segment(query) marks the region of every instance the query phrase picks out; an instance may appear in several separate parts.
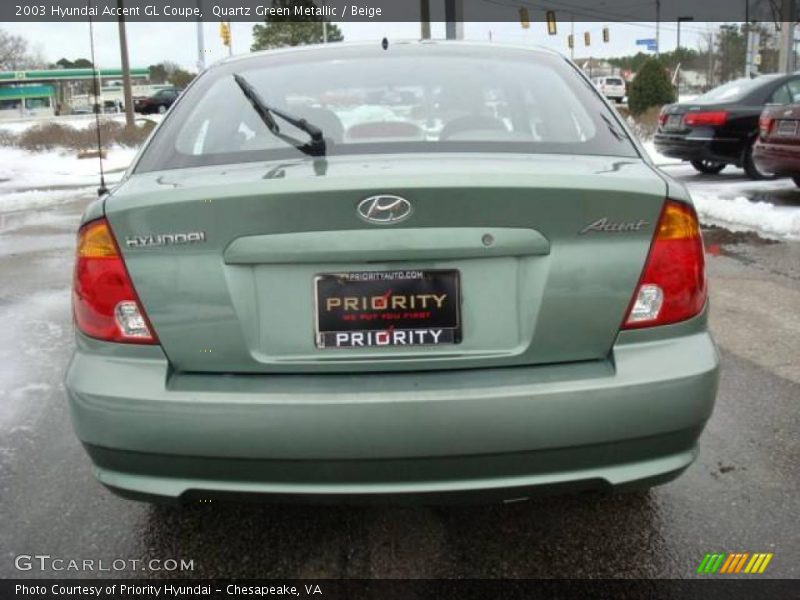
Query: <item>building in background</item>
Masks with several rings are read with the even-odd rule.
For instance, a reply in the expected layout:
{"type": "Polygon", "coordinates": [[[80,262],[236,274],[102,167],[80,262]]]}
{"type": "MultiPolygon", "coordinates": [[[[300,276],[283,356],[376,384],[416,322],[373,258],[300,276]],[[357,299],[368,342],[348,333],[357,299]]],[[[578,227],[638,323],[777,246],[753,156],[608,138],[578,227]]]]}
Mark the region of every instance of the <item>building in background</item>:
{"type": "Polygon", "coordinates": [[[21,116],[53,116],[55,112],[56,100],[55,95],[56,91],[54,85],[9,85],[0,87],[0,119],[17,118],[21,116]]]}
{"type": "MultiPolygon", "coordinates": [[[[80,68],[78,69],[55,69],[0,72],[0,118],[5,120],[41,116],[48,116],[91,112],[94,105],[93,80],[97,75],[100,84],[99,105],[104,112],[123,110],[122,70],[118,69],[102,69],[80,68]]],[[[149,68],[132,68],[131,74],[135,95],[147,96],[168,85],[149,85],[149,68]]]]}

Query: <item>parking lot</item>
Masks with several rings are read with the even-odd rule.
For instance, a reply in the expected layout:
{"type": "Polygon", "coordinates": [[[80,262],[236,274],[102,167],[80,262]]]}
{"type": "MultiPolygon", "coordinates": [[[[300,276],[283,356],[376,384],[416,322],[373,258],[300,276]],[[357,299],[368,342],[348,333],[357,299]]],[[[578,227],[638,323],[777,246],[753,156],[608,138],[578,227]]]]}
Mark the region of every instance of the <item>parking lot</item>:
{"type": "MultiPolygon", "coordinates": [[[[78,576],[82,573],[16,571],[13,558],[20,554],[47,554],[53,557],[127,561],[125,567],[101,576],[292,577],[691,577],[706,552],[771,552],[775,555],[764,577],[798,577],[800,544],[790,517],[800,510],[799,418],[800,374],[800,243],[768,241],[754,234],[715,229],[706,230],[712,308],[711,325],[722,356],[722,380],[716,410],[702,438],[700,458],[679,480],[643,495],[546,497],[509,505],[450,507],[398,506],[367,507],[287,506],[248,504],[199,504],[180,508],[154,507],[116,498],[93,480],[88,460],[72,432],[61,381],[72,343],[69,287],[75,228],[87,194],[53,208],[31,208],[2,215],[0,243],[0,317],[4,326],[0,352],[0,518],[5,526],[0,548],[2,577],[78,576]],[[192,560],[193,571],[145,570],[150,559],[192,560]]],[[[693,184],[724,185],[743,179],[734,171],[714,183],[681,166],[675,168],[693,184]]],[[[800,202],[800,192],[766,189],[758,192],[778,203],[800,202]]]]}

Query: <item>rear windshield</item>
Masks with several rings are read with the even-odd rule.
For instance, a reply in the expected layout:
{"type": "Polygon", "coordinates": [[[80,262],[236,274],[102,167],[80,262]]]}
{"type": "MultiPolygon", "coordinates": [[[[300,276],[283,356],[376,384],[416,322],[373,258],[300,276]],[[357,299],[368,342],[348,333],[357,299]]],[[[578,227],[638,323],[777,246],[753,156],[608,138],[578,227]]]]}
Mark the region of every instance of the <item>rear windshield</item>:
{"type": "Polygon", "coordinates": [[[741,100],[746,96],[764,85],[769,80],[765,78],[757,78],[753,79],[743,78],[725,84],[713,89],[691,101],[694,103],[707,103],[730,102],[736,102],[741,100]]]}
{"type": "MultiPolygon", "coordinates": [[[[388,51],[359,48],[326,52],[317,50],[267,54],[224,64],[208,71],[184,93],[145,150],[135,170],[141,172],[175,168],[277,159],[302,156],[297,149],[268,130],[233,79],[236,72],[254,86],[267,104],[305,119],[323,131],[329,155],[431,152],[514,152],[638,156],[634,147],[590,85],[562,58],[525,51],[448,51],[417,44],[401,50],[388,51]]],[[[308,134],[275,116],[282,133],[305,143],[308,134]]]]}
{"type": "Polygon", "coordinates": [[[623,85],[623,81],[621,79],[613,78],[606,78],[605,82],[608,85],[620,86],[623,85]]]}

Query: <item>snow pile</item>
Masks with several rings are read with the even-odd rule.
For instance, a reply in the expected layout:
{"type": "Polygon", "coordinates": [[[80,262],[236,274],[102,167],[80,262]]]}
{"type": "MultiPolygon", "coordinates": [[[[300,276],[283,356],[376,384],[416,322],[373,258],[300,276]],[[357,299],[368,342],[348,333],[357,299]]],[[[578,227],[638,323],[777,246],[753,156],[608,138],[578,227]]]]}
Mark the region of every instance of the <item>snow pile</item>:
{"type": "Polygon", "coordinates": [[[800,241],[800,209],[794,207],[778,206],[765,202],[753,202],[742,196],[731,198],[722,198],[719,194],[695,189],[692,193],[692,198],[699,216],[703,222],[721,226],[734,231],[744,231],[751,230],[768,236],[800,241]]]}
{"type": "MultiPolygon", "coordinates": [[[[97,158],[89,159],[78,159],[75,151],[31,152],[11,147],[0,147],[0,211],[4,212],[43,207],[68,202],[79,196],[95,191],[99,183],[99,162],[97,158]]],[[[113,147],[107,150],[107,158],[102,162],[106,173],[106,184],[112,184],[119,180],[136,153],[135,149],[113,147]]]]}
{"type": "MultiPolygon", "coordinates": [[[[17,190],[28,188],[45,188],[51,186],[63,186],[96,184],[99,180],[99,162],[97,158],[78,159],[75,151],[65,150],[42,152],[32,152],[12,147],[0,147],[0,189],[12,187],[17,190]]],[[[118,172],[127,168],[136,153],[136,149],[117,147],[107,148],[107,158],[102,162],[105,172],[118,172]]]]}
{"type": "Polygon", "coordinates": [[[733,231],[753,231],[765,237],[794,240],[800,240],[800,206],[779,206],[769,202],[749,200],[748,195],[763,196],[771,192],[782,193],[797,188],[791,180],[781,179],[770,181],[754,181],[746,178],[741,180],[735,174],[736,170],[744,176],[741,171],[729,165],[720,177],[715,178],[699,175],[688,163],[659,154],[651,141],[645,141],[643,146],[657,166],[665,168],[665,172],[684,182],[688,187],[702,223],[720,226],[733,231]]]}
{"type": "MultiPolygon", "coordinates": [[[[0,130],[14,134],[18,134],[32,127],[44,124],[53,123],[78,129],[84,129],[95,126],[95,117],[92,113],[87,115],[52,116],[46,117],[34,117],[22,119],[0,121],[0,130]]],[[[101,121],[106,120],[111,120],[125,123],[125,114],[104,114],[100,116],[101,121]]],[[[163,115],[157,114],[151,115],[136,115],[137,121],[145,119],[158,123],[163,119],[163,115]]]]}
{"type": "Polygon", "coordinates": [[[0,130],[15,134],[19,134],[32,127],[50,123],[55,123],[77,129],[84,129],[94,125],[95,123],[94,115],[78,115],[67,117],[47,117],[31,118],[7,121],[0,121],[0,130]]]}
{"type": "Polygon", "coordinates": [[[659,153],[656,149],[653,140],[643,141],[642,144],[653,162],[658,166],[663,166],[679,164],[685,161],[675,158],[667,157],[659,153]]]}

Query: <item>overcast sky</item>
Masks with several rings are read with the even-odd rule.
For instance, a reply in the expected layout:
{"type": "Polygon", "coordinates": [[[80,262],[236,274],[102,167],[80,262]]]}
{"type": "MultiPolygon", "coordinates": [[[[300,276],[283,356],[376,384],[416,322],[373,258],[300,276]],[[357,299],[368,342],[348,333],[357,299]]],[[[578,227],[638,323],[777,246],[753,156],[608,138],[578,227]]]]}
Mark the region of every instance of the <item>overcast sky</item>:
{"type": "MultiPolygon", "coordinates": [[[[127,27],[131,67],[142,67],[168,60],[191,70],[197,70],[197,36],[195,23],[154,23],[128,22],[127,27]]],[[[80,57],[89,58],[90,50],[87,23],[7,23],[0,23],[0,29],[25,37],[34,48],[40,51],[48,62],[54,62],[63,57],[73,60],[80,57]]],[[[606,24],[599,22],[575,23],[576,43],[575,58],[617,56],[635,53],[639,49],[634,42],[638,39],[655,37],[655,23],[610,23],[611,41],[606,44],[602,42],[602,29],[606,24]],[[584,47],[583,34],[586,30],[591,32],[591,47],[584,47]]],[[[488,40],[491,35],[492,41],[519,44],[543,45],[568,53],[566,38],[570,28],[570,23],[559,23],[558,36],[548,36],[543,23],[531,23],[530,29],[522,29],[519,23],[504,22],[500,23],[465,23],[465,39],[488,40]]],[[[390,39],[419,38],[419,23],[338,23],[347,41],[379,41],[385,36],[390,39]]],[[[117,23],[95,23],[95,39],[97,63],[102,69],[120,66],[117,23]]],[[[207,65],[227,55],[228,50],[220,41],[217,22],[203,23],[207,65]]],[[[252,40],[253,22],[233,22],[232,27],[233,53],[248,53],[252,40]]],[[[689,23],[682,26],[682,45],[693,47],[700,43],[700,33],[719,27],[718,23],[689,23]]],[[[677,28],[674,23],[661,25],[661,50],[666,51],[675,49],[677,28]]],[[[444,38],[444,23],[433,23],[432,34],[434,38],[444,38]]]]}

